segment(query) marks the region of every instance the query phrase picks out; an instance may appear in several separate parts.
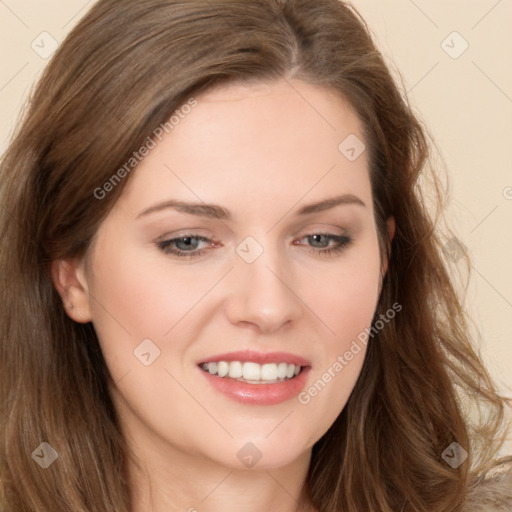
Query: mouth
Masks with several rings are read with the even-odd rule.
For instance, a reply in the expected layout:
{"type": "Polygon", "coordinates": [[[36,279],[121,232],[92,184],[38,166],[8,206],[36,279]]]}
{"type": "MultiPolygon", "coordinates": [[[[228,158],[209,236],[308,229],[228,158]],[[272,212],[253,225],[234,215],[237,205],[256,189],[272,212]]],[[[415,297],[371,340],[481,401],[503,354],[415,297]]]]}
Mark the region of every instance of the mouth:
{"type": "Polygon", "coordinates": [[[249,405],[276,405],[291,399],[300,393],[306,384],[311,364],[305,359],[295,355],[282,352],[264,353],[252,351],[241,351],[228,353],[210,357],[197,363],[198,369],[212,388],[231,399],[249,405]]]}
{"type": "Polygon", "coordinates": [[[251,384],[273,384],[290,380],[298,376],[304,368],[304,366],[282,362],[276,362],[261,364],[255,362],[245,361],[215,361],[202,363],[200,367],[202,370],[218,377],[232,379],[251,384]]]}

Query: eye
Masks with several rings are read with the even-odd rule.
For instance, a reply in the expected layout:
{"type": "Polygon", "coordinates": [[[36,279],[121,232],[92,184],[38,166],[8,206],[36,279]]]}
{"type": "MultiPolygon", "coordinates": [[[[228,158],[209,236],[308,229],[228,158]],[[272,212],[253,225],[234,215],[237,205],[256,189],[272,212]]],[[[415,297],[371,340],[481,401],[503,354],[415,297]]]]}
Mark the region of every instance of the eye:
{"type": "Polygon", "coordinates": [[[345,235],[338,235],[327,233],[315,233],[304,236],[301,240],[306,240],[310,245],[310,252],[320,257],[337,254],[349,247],[353,240],[349,237],[345,235]],[[330,245],[332,241],[335,245],[330,245]]]}
{"type": "Polygon", "coordinates": [[[157,246],[166,254],[172,254],[184,258],[188,258],[201,255],[205,249],[198,249],[200,244],[209,242],[208,246],[212,246],[216,243],[205,237],[192,234],[184,234],[184,235],[157,243],[157,246]]]}
{"type": "MultiPolygon", "coordinates": [[[[159,249],[166,254],[170,254],[185,259],[189,259],[201,255],[209,248],[217,247],[219,243],[206,237],[188,233],[168,240],[155,243],[159,249]]],[[[327,233],[314,233],[305,236],[298,240],[306,240],[309,246],[307,250],[316,256],[322,257],[339,253],[346,249],[353,241],[350,237],[343,235],[338,235],[327,233]]],[[[293,245],[303,245],[294,241],[293,245]]]]}

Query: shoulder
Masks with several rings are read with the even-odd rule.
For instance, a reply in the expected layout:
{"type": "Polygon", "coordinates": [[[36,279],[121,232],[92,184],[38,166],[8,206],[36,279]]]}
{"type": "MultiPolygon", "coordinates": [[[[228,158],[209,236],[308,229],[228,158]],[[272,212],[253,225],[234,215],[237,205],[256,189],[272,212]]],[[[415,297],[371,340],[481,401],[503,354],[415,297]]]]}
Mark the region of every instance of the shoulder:
{"type": "Polygon", "coordinates": [[[497,465],[493,471],[488,473],[474,482],[469,489],[465,506],[463,512],[512,512],[512,457],[508,457],[506,462],[497,465]]]}

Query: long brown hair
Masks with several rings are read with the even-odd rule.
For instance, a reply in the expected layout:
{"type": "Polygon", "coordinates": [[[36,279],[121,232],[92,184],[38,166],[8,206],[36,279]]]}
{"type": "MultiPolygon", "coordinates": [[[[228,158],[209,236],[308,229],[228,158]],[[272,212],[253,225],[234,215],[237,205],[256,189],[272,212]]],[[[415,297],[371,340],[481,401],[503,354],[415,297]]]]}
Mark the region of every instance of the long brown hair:
{"type": "MultiPolygon", "coordinates": [[[[237,81],[297,79],[333,89],[350,101],[365,126],[376,221],[382,255],[391,257],[375,316],[376,320],[398,302],[404,309],[370,341],[363,369],[347,405],[328,432],[315,444],[304,492],[321,512],[460,510],[471,479],[489,465],[502,439],[504,404],[470,343],[470,332],[444,256],[436,216],[429,213],[418,179],[429,171],[429,139],[388,70],[363,21],[352,7],[336,0],[99,0],[61,45],[39,81],[18,130],[1,162],[0,181],[3,209],[0,222],[1,337],[0,416],[0,498],[3,512],[131,511],[126,464],[127,449],[110,395],[111,380],[92,324],[74,323],[67,315],[49,274],[52,260],[84,256],[95,233],[130,178],[129,171],[100,197],[97,192],[183,103],[211,87],[237,81]],[[469,453],[469,460],[454,469],[443,460],[443,451],[455,441],[469,453]],[[59,460],[43,470],[32,458],[43,441],[51,444],[59,460]],[[390,245],[385,222],[394,215],[398,229],[390,245]],[[473,402],[482,414],[469,414],[473,402]]],[[[432,172],[433,191],[440,206],[444,202],[438,177],[432,172]]]]}

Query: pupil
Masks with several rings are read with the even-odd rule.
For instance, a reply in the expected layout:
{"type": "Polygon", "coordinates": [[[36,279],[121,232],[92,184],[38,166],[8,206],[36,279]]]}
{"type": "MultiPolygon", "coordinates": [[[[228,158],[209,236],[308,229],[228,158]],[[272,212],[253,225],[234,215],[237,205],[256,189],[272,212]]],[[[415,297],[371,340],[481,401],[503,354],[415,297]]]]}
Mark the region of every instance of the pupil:
{"type": "Polygon", "coordinates": [[[178,239],[176,243],[178,248],[181,244],[181,248],[186,249],[195,247],[194,241],[194,237],[183,237],[180,239],[178,239]]]}
{"type": "Polygon", "coordinates": [[[322,237],[325,235],[318,234],[317,235],[313,235],[313,238],[314,242],[321,243],[322,239],[322,237]]]}

